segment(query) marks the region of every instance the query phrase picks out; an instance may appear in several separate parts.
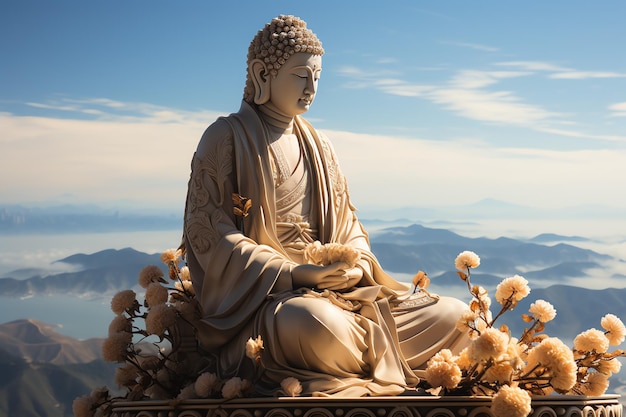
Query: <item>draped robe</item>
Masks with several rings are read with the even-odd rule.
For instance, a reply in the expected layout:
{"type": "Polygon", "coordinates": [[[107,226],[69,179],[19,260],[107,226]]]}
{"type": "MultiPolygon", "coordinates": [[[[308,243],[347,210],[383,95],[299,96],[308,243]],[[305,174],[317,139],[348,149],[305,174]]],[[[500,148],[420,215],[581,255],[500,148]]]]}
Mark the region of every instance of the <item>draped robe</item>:
{"type": "Polygon", "coordinates": [[[409,288],[386,274],[371,251],[368,239],[349,200],[348,189],[330,142],[299,115],[294,119],[294,131],[302,148],[299,168],[291,177],[272,147],[267,125],[252,106],[243,101],[240,111],[218,120],[204,135],[193,158],[185,214],[184,239],[191,276],[202,310],[202,319],[197,323],[199,340],[204,348],[217,355],[219,372],[225,378],[237,375],[255,379],[259,394],[273,394],[285,377],[296,377],[303,385],[303,395],[338,396],[393,395],[415,386],[427,360],[441,348],[461,349],[467,339],[455,329],[455,322],[465,307],[460,301],[445,297],[433,298],[421,293],[409,299],[403,296],[409,288]],[[363,278],[356,287],[342,292],[292,287],[292,269],[303,261],[302,252],[306,244],[314,240],[346,244],[358,249],[361,254],[357,264],[363,271],[363,278]],[[259,335],[263,338],[265,350],[257,367],[245,355],[245,341],[259,335]],[[252,204],[246,213],[234,209],[232,194],[248,199],[252,204]],[[304,211],[292,214],[293,207],[304,211]]]}

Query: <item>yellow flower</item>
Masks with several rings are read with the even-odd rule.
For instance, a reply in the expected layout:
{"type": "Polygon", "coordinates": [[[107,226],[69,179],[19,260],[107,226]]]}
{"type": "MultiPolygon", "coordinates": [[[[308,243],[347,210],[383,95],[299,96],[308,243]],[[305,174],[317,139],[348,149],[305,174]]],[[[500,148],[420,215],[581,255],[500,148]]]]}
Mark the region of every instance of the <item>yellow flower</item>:
{"type": "Polygon", "coordinates": [[[167,281],[163,278],[164,274],[160,267],[153,265],[148,265],[141,270],[138,277],[138,281],[139,285],[143,288],[147,288],[151,283],[157,282],[166,283],[167,281]]]}
{"type": "Polygon", "coordinates": [[[606,331],[606,335],[609,340],[610,344],[614,346],[620,345],[625,339],[626,335],[626,328],[621,320],[616,316],[612,314],[606,314],[601,320],[601,325],[606,331]]]}
{"type": "Polygon", "coordinates": [[[550,380],[550,385],[556,390],[562,393],[568,391],[576,384],[577,378],[577,365],[575,361],[565,360],[555,365],[553,365],[551,371],[552,377],[550,380]]]}
{"type": "Polygon", "coordinates": [[[168,299],[169,295],[168,290],[159,283],[154,282],[149,284],[146,290],[145,297],[147,304],[152,307],[161,304],[166,303],[168,299]]]}
{"type": "Polygon", "coordinates": [[[137,368],[131,364],[127,364],[123,366],[118,368],[117,367],[114,378],[114,382],[119,386],[126,387],[130,387],[134,386],[137,382],[138,372],[137,368]]]}
{"type": "Polygon", "coordinates": [[[574,340],[574,349],[581,352],[589,352],[594,351],[598,353],[602,353],[607,352],[609,345],[609,340],[605,334],[601,331],[594,328],[592,328],[577,335],[574,340]]]}
{"type": "Polygon", "coordinates": [[[111,322],[108,329],[108,334],[111,334],[119,332],[132,332],[132,323],[131,319],[121,314],[115,317],[111,322]]]}
{"type": "Polygon", "coordinates": [[[195,394],[202,398],[207,398],[217,383],[217,376],[213,373],[205,372],[199,376],[194,385],[195,394]]]}
{"type": "Polygon", "coordinates": [[[544,323],[548,322],[554,319],[556,315],[556,311],[552,304],[544,300],[538,300],[530,305],[529,311],[533,316],[536,319],[544,323]]]}
{"type": "Polygon", "coordinates": [[[190,272],[188,266],[183,266],[180,270],[180,279],[183,281],[191,281],[190,272]]]}
{"type": "Polygon", "coordinates": [[[550,383],[553,387],[561,392],[569,391],[576,382],[576,377],[577,367],[572,350],[563,343],[560,339],[553,337],[548,337],[529,351],[527,360],[526,371],[527,372],[535,368],[534,375],[543,377],[550,378],[550,383]]]}
{"type": "Polygon", "coordinates": [[[597,372],[592,372],[587,375],[585,382],[580,387],[584,395],[592,396],[596,396],[603,395],[606,391],[609,385],[609,380],[607,375],[597,372]]]}
{"type": "Polygon", "coordinates": [[[146,333],[153,334],[162,337],[167,329],[172,327],[175,323],[176,319],[176,310],[167,304],[158,304],[158,305],[151,307],[145,320],[146,333]]]}
{"type": "Polygon", "coordinates": [[[510,363],[506,362],[501,362],[493,365],[489,367],[486,371],[484,375],[484,380],[491,382],[498,382],[503,383],[510,382],[514,370],[510,363]]]}
{"type": "Polygon", "coordinates": [[[492,400],[491,410],[495,417],[527,417],[532,410],[531,407],[531,396],[527,391],[520,388],[505,385],[495,394],[492,400]]]}
{"type": "Polygon", "coordinates": [[[525,363],[524,358],[527,347],[525,344],[519,344],[517,338],[511,337],[508,344],[506,354],[506,359],[513,368],[517,370],[522,369],[525,363]]]}
{"type": "Polygon", "coordinates": [[[242,396],[243,383],[242,379],[238,377],[234,377],[228,380],[227,380],[222,389],[222,394],[223,398],[228,399],[242,396]]]}
{"type": "Polygon", "coordinates": [[[487,360],[491,358],[496,358],[507,351],[509,340],[509,336],[497,329],[491,328],[486,328],[476,339],[472,340],[469,349],[470,358],[476,361],[487,360]]]}
{"type": "Polygon", "coordinates": [[[515,275],[504,279],[497,287],[495,297],[498,302],[503,305],[509,300],[513,301],[515,304],[530,293],[530,289],[528,286],[528,281],[520,275],[515,275]]]}
{"type": "Polygon", "coordinates": [[[94,415],[94,402],[88,394],[83,396],[79,397],[74,400],[72,406],[73,413],[75,417],[90,417],[94,415]]]}
{"type": "Polygon", "coordinates": [[[246,356],[251,359],[256,360],[260,359],[261,353],[263,349],[263,340],[259,334],[256,339],[249,338],[246,344],[246,356]]]}
{"type": "Polygon", "coordinates": [[[132,334],[127,332],[118,332],[109,335],[107,339],[105,339],[102,345],[103,360],[110,362],[125,362],[128,349],[132,341],[132,334]]]}
{"type": "Polygon", "coordinates": [[[177,290],[183,292],[185,292],[190,295],[195,295],[195,288],[193,285],[192,281],[188,280],[184,280],[186,281],[176,281],[174,285],[177,290]]]}
{"type": "Polygon", "coordinates": [[[573,360],[573,354],[570,348],[565,345],[561,340],[555,337],[548,337],[543,340],[537,345],[529,351],[527,361],[527,368],[532,368],[539,364],[543,366],[549,367],[565,360],[573,360]]]}
{"type": "Polygon", "coordinates": [[[171,263],[176,263],[180,257],[181,255],[181,251],[176,249],[168,249],[161,254],[161,261],[167,265],[171,263]]]}
{"type": "Polygon", "coordinates": [[[480,260],[479,256],[475,253],[471,251],[464,251],[459,254],[455,260],[455,266],[459,271],[465,271],[469,268],[477,268],[480,264],[480,260]]]}
{"type": "Polygon", "coordinates": [[[194,384],[190,384],[182,389],[177,396],[177,399],[185,400],[186,399],[192,399],[196,398],[196,396],[194,384]]]}
{"type": "Polygon", "coordinates": [[[456,387],[461,380],[462,374],[459,366],[456,362],[456,358],[449,349],[443,349],[428,361],[425,373],[425,377],[428,383],[433,387],[444,387],[448,389],[452,389],[456,387]]]}
{"type": "Polygon", "coordinates": [[[133,311],[138,309],[139,305],[136,299],[136,293],[132,290],[123,290],[114,295],[111,301],[111,309],[114,313],[119,315],[125,312],[133,311]]]}
{"type": "Polygon", "coordinates": [[[469,347],[465,347],[459,354],[455,361],[457,364],[461,369],[468,369],[472,366],[472,362],[469,355],[469,347]]]}
{"type": "Polygon", "coordinates": [[[304,256],[308,263],[319,265],[328,265],[337,262],[343,262],[347,264],[349,268],[354,268],[360,257],[360,251],[354,247],[337,243],[332,243],[322,244],[318,241],[316,241],[306,247],[304,252],[304,256]]]}
{"type": "Polygon", "coordinates": [[[287,396],[296,397],[300,395],[303,389],[301,383],[296,378],[292,377],[287,377],[281,381],[281,387],[287,396]]]}
{"type": "Polygon", "coordinates": [[[595,369],[599,372],[609,375],[620,372],[621,368],[621,362],[616,358],[608,360],[601,360],[595,369]]]}
{"type": "Polygon", "coordinates": [[[471,330],[476,328],[476,321],[479,317],[478,314],[470,310],[466,310],[456,322],[455,326],[459,331],[464,332],[471,330]]]}
{"type": "Polygon", "coordinates": [[[425,373],[425,377],[429,384],[434,387],[444,387],[448,389],[452,389],[456,387],[462,378],[462,374],[460,368],[456,363],[440,362],[435,362],[428,366],[425,373]]]}

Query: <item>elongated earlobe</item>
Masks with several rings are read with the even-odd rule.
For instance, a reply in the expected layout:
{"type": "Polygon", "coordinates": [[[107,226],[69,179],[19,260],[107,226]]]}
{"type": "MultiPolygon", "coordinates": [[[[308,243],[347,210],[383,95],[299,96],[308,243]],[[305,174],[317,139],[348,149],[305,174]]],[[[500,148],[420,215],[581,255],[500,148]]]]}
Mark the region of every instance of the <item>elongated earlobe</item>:
{"type": "Polygon", "coordinates": [[[259,59],[253,59],[248,66],[248,71],[255,89],[254,98],[254,103],[258,105],[264,104],[270,100],[270,75],[264,62],[259,59]]]}

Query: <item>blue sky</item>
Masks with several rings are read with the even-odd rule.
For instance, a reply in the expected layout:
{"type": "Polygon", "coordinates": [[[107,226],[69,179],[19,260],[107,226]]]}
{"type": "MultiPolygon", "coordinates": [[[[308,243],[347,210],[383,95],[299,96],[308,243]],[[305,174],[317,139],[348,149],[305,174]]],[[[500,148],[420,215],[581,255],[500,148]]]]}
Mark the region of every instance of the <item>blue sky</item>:
{"type": "Polygon", "coordinates": [[[275,1],[66,1],[1,0],[0,9],[0,203],[93,202],[107,206],[182,209],[192,153],[202,132],[217,116],[238,110],[244,82],[246,50],[255,32],[278,13],[300,15],[323,42],[326,51],[318,96],[307,117],[333,140],[355,204],[360,207],[412,205],[421,206],[464,205],[487,199],[552,210],[585,204],[626,209],[626,106],[625,1],[553,1],[547,2],[457,1],[437,2],[415,1],[323,1],[309,2],[275,1]]]}

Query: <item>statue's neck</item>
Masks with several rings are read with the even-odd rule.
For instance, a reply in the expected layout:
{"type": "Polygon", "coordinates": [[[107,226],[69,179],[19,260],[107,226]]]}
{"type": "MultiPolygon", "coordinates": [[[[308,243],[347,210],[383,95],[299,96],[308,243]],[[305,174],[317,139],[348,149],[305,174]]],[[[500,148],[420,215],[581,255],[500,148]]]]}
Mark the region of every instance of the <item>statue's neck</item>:
{"type": "Polygon", "coordinates": [[[293,131],[293,117],[283,115],[274,109],[271,105],[264,104],[257,107],[259,111],[259,116],[276,132],[282,134],[291,134],[293,131]]]}

